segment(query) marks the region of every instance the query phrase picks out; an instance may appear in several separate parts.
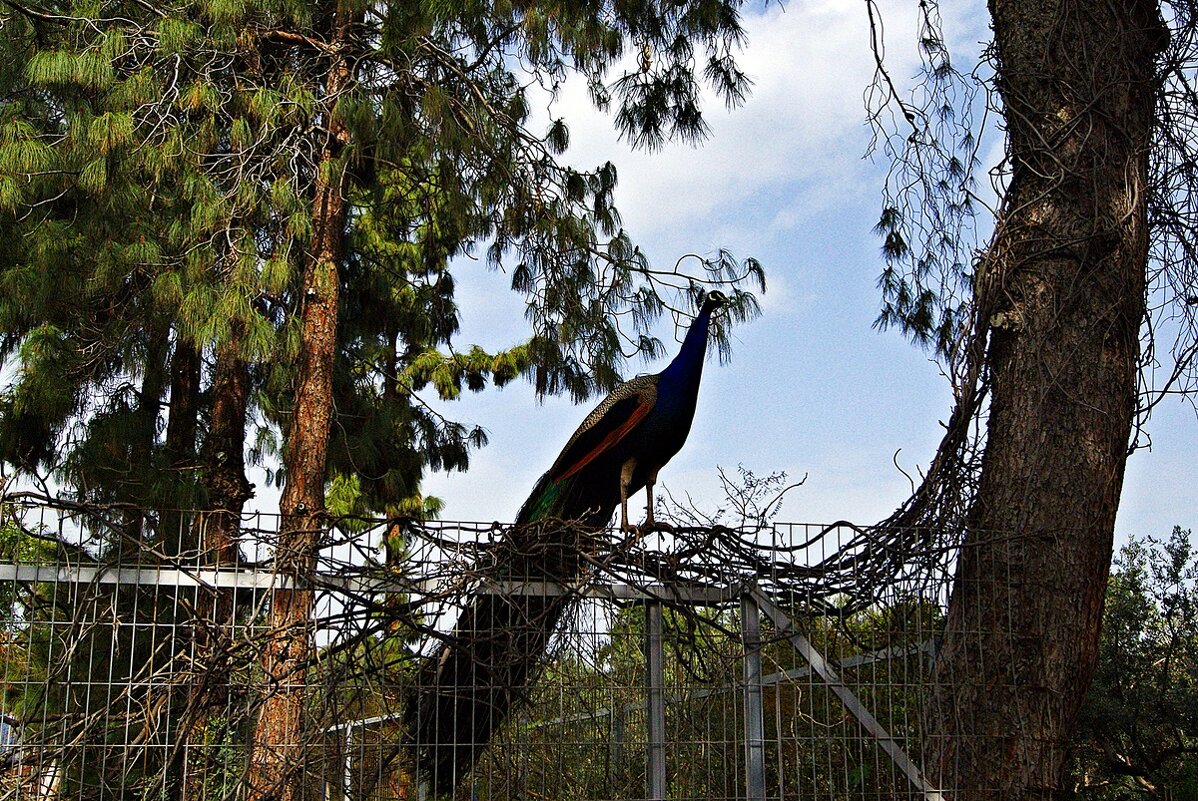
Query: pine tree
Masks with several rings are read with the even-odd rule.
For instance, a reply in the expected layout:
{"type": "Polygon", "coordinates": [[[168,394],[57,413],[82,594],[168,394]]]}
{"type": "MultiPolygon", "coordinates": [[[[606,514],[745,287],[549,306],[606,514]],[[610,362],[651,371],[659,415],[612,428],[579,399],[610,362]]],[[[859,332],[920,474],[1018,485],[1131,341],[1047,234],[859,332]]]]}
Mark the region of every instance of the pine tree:
{"type": "MultiPolygon", "coordinates": [[[[720,255],[694,275],[664,284],[622,230],[614,205],[615,169],[609,163],[585,172],[558,162],[569,138],[564,120],[534,132],[530,90],[513,70],[515,63],[553,92],[571,74],[581,74],[627,138],[652,149],[669,137],[702,138],[697,66],[726,101],[737,102],[748,84],[732,59],[742,39],[734,2],[653,3],[626,9],[586,4],[522,5],[204,0],[163,8],[139,2],[6,4],[0,41],[0,234],[26,246],[0,256],[0,356],[15,357],[20,373],[0,399],[0,457],[27,472],[47,472],[82,500],[160,511],[130,514],[123,535],[236,557],[235,525],[248,492],[242,459],[246,427],[255,420],[279,436],[280,463],[268,465],[285,485],[276,558],[285,574],[310,572],[322,540],[328,482],[349,491],[359,509],[392,513],[436,508],[419,498],[420,479],[426,469],[463,469],[484,435],[431,413],[419,394],[430,389],[443,399],[526,375],[540,392],[584,397],[615,385],[626,353],[657,355],[650,329],[675,289],[685,294],[693,278],[732,283],[741,320],[756,309],[737,279],[761,272],[720,255]],[[489,263],[510,266],[513,288],[528,300],[529,338],[497,353],[455,347],[454,258],[485,247],[489,263]],[[192,501],[225,509],[190,526],[177,510],[192,501]],[[629,51],[640,58],[609,86],[609,73],[629,51]]],[[[311,597],[298,591],[277,593],[271,612],[278,635],[264,657],[268,674],[298,681],[265,703],[258,731],[296,743],[311,597]]],[[[300,787],[268,746],[254,754],[251,785],[292,797],[300,787]]]]}

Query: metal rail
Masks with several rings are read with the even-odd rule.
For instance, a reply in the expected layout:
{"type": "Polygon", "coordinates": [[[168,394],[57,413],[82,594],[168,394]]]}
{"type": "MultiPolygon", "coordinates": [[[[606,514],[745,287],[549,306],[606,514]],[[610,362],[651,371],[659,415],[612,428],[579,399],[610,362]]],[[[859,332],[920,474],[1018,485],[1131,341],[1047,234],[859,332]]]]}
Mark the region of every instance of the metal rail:
{"type": "Polygon", "coordinates": [[[98,564],[48,565],[0,563],[0,581],[44,583],[106,584],[228,589],[293,589],[301,584],[305,588],[327,589],[359,594],[420,592],[433,597],[450,593],[487,594],[507,596],[552,597],[567,595],[617,601],[652,601],[683,604],[716,605],[735,601],[742,591],[737,587],[721,587],[651,584],[606,584],[587,581],[564,583],[540,581],[485,581],[473,586],[452,586],[441,580],[404,580],[399,577],[318,574],[299,584],[289,574],[247,566],[227,567],[188,567],[155,565],[113,566],[98,564]]]}
{"type": "Polygon", "coordinates": [[[943,794],[926,780],[920,769],[876,718],[861,702],[844,683],[819,651],[801,634],[795,629],[790,618],[765,595],[756,589],[749,591],[751,595],[782,636],[788,640],[827,686],[838,696],[845,707],[874,739],[909,780],[923,795],[926,801],[945,801],[943,794]]]}

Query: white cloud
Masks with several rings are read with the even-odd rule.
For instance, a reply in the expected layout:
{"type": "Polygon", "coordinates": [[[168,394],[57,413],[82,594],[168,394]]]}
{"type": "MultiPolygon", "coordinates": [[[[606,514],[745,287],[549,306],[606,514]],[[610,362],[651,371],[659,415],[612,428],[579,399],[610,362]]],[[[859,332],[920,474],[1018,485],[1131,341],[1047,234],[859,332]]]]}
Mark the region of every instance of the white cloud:
{"type": "MultiPolygon", "coordinates": [[[[744,22],[750,42],[737,61],[756,83],[743,108],[726,111],[719,98],[708,92],[703,110],[713,135],[699,147],[672,142],[656,153],[634,151],[619,140],[610,119],[593,108],[582,81],[570,81],[553,106],[552,114],[567,119],[572,134],[568,160],[583,169],[611,160],[618,169],[617,204],[633,237],[667,244],[662,260],[681,247],[714,247],[728,242],[709,222],[715,218],[743,231],[745,211],[769,206],[775,229],[797,225],[796,212],[781,214],[775,209],[832,205],[840,198],[877,190],[870,166],[861,162],[871,135],[865,125],[863,92],[875,72],[865,8],[858,0],[821,0],[788,6],[770,5],[762,13],[746,14],[744,22]]],[[[885,7],[888,39],[896,43],[887,56],[891,72],[901,77],[915,73],[915,22],[912,7],[896,2],[885,7]]]]}

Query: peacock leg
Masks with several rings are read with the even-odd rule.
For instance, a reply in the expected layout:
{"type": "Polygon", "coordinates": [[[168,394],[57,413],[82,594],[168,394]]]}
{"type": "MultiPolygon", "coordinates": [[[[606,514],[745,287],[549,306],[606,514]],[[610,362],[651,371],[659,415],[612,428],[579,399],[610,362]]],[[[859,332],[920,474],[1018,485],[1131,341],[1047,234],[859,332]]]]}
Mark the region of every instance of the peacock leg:
{"type": "Polygon", "coordinates": [[[664,522],[660,523],[655,520],[654,509],[653,489],[656,483],[657,474],[654,472],[648,477],[646,482],[647,512],[646,521],[643,528],[647,530],[652,530],[668,532],[675,532],[674,526],[664,522]]]}
{"type": "Polygon", "coordinates": [[[656,471],[647,477],[646,484],[646,497],[647,501],[645,527],[650,529],[656,526],[654,515],[654,509],[653,490],[656,480],[656,471]]]}
{"type": "Polygon", "coordinates": [[[626,532],[635,531],[636,527],[629,524],[628,517],[628,491],[632,481],[632,477],[636,464],[636,460],[630,458],[623,465],[621,471],[620,484],[621,521],[620,526],[621,530],[626,532]]]}

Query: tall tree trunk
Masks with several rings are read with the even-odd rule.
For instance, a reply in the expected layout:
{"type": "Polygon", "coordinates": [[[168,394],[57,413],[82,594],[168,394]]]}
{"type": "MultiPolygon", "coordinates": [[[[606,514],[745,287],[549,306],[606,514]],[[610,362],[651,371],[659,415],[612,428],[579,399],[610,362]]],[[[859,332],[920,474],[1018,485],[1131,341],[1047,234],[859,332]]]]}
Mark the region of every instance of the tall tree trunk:
{"type": "Polygon", "coordinates": [[[313,593],[299,586],[314,572],[324,511],[327,453],[333,406],[333,375],[337,341],[340,272],[347,207],[343,186],[345,173],[340,157],[347,135],[344,124],[331,113],[338,98],[351,86],[353,65],[348,48],[362,12],[339,8],[333,20],[332,57],[326,82],[323,116],[329,131],[319,160],[313,206],[313,244],[305,259],[302,289],[301,335],[297,383],[286,443],[286,486],[280,502],[281,521],[276,554],[276,572],[298,585],[274,591],[271,610],[271,633],[262,658],[263,670],[272,689],[259,712],[248,779],[250,798],[299,801],[305,797],[305,740],[303,710],[306,670],[313,651],[311,624],[313,593]]]}
{"type": "MultiPolygon", "coordinates": [[[[233,338],[219,346],[211,387],[213,399],[208,430],[201,451],[202,482],[206,497],[205,509],[197,513],[191,538],[198,546],[203,563],[216,566],[235,566],[238,562],[238,537],[243,506],[253,494],[244,467],[245,431],[249,393],[249,369],[239,355],[240,343],[235,329],[233,338]]],[[[193,631],[197,674],[189,692],[180,740],[184,745],[181,798],[208,798],[210,782],[222,780],[221,770],[226,770],[217,751],[228,720],[221,719],[228,714],[229,666],[235,613],[233,591],[218,589],[197,597],[193,631]]]]}
{"type": "MultiPolygon", "coordinates": [[[[194,505],[194,469],[196,465],[196,439],[198,422],[201,358],[194,344],[177,336],[171,358],[169,407],[164,444],[165,467],[169,474],[170,493],[162,500],[162,507],[159,511],[161,550],[169,557],[177,557],[193,547],[189,533],[189,508],[194,505]]],[[[171,722],[176,752],[165,769],[164,784],[170,797],[181,797],[182,757],[189,740],[189,724],[186,718],[171,722]]],[[[175,593],[169,593],[160,599],[160,611],[166,613],[163,619],[173,620],[177,608],[175,593]]],[[[178,643],[169,650],[173,654],[178,654],[184,644],[178,643]]]]}
{"type": "Polygon", "coordinates": [[[1154,109],[1154,59],[1166,35],[1154,3],[1141,0],[1085,3],[1068,0],[991,0],[998,61],[998,83],[1005,105],[1013,174],[994,238],[976,277],[978,308],[990,325],[987,366],[992,388],[982,473],[958,567],[929,715],[929,775],[954,799],[1049,799],[1059,787],[1079,708],[1093,671],[1114,527],[1136,402],[1139,331],[1145,309],[1147,163],[1154,109]]]}
{"type": "Polygon", "coordinates": [[[116,479],[115,499],[127,505],[122,512],[122,540],[116,544],[115,558],[122,563],[130,559],[139,559],[144,546],[146,511],[151,508],[152,494],[150,477],[163,395],[167,386],[166,366],[169,343],[169,329],[163,320],[153,320],[147,328],[143,370],[133,422],[128,438],[127,461],[122,465],[114,465],[123,477],[116,479]]]}
{"type": "Polygon", "coordinates": [[[194,546],[189,541],[186,511],[194,505],[194,477],[191,471],[195,467],[199,398],[200,368],[201,364],[200,355],[194,344],[177,337],[171,361],[170,399],[164,447],[172,491],[168,500],[169,507],[161,510],[161,536],[164,551],[171,556],[194,546]]]}
{"type": "Polygon", "coordinates": [[[245,432],[249,394],[249,369],[239,354],[240,343],[236,332],[229,342],[223,344],[218,350],[211,388],[213,398],[208,431],[201,450],[202,484],[206,496],[205,511],[197,520],[198,543],[207,563],[220,565],[236,565],[238,556],[237,541],[243,507],[253,493],[245,473],[245,432]]]}

